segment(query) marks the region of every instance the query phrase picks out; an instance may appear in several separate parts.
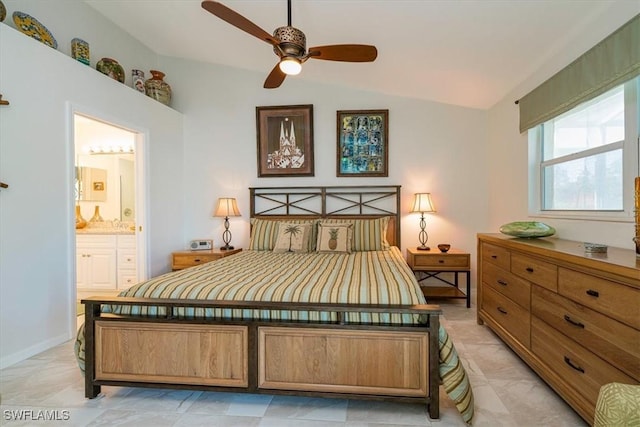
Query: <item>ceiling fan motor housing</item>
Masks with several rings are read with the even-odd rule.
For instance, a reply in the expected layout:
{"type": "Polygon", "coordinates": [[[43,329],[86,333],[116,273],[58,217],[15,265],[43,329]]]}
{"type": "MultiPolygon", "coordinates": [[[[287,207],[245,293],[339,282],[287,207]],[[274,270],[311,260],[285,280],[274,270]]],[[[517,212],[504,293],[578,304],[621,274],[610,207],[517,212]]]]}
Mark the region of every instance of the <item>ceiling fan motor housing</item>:
{"type": "MultiPolygon", "coordinates": [[[[306,36],[302,31],[294,27],[286,26],[277,28],[272,35],[280,41],[279,47],[286,56],[292,56],[299,57],[304,55],[306,50],[306,36]]],[[[274,48],[274,53],[279,54],[278,49],[274,48]]]]}

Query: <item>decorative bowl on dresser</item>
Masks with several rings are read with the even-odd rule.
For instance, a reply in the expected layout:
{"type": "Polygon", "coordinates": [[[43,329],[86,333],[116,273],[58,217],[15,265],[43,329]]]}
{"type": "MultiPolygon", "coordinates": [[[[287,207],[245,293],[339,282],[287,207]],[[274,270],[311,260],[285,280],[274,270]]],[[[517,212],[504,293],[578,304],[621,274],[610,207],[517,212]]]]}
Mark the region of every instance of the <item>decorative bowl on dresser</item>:
{"type": "Polygon", "coordinates": [[[585,254],[583,243],[553,238],[537,239],[514,238],[498,234],[478,234],[478,323],[487,325],[563,398],[579,415],[592,425],[599,390],[602,385],[613,382],[632,384],[640,384],[640,266],[633,250],[610,248],[608,253],[585,254]]]}

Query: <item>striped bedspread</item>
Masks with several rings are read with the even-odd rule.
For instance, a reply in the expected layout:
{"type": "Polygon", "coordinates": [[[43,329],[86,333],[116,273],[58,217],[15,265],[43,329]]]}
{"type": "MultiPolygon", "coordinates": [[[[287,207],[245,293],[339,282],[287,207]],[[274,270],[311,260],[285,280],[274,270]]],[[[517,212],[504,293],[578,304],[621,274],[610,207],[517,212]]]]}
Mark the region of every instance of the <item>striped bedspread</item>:
{"type": "MultiPolygon", "coordinates": [[[[348,254],[322,253],[276,253],[269,251],[244,251],[217,261],[188,269],[165,274],[133,286],[119,295],[129,297],[253,301],[305,302],[414,305],[426,303],[424,297],[414,276],[397,246],[384,251],[355,252],[348,254]]],[[[466,373],[443,327],[440,329],[440,375],[445,389],[453,398],[466,422],[470,422],[473,412],[473,398],[466,373]]],[[[174,308],[173,316],[181,317],[287,319],[303,321],[336,321],[335,313],[295,311],[184,308],[174,308]]],[[[416,314],[348,313],[345,320],[349,322],[412,324],[421,321],[416,314]]],[[[162,316],[166,314],[163,307],[116,306],[103,308],[104,312],[135,315],[162,316]]],[[[80,330],[76,350],[81,367],[84,368],[83,335],[80,330]]]]}
{"type": "MultiPolygon", "coordinates": [[[[130,297],[255,301],[347,303],[376,304],[425,304],[424,298],[412,273],[403,258],[399,249],[395,247],[385,251],[354,252],[350,254],[318,253],[276,253],[268,251],[245,251],[230,257],[223,258],[215,262],[160,276],[132,287],[119,295],[130,297]]],[[[178,317],[222,317],[276,319],[311,321],[336,321],[335,313],[286,311],[233,310],[176,308],[174,315],[178,317]]],[[[349,313],[346,321],[351,322],[410,324],[420,321],[416,315],[349,313]]],[[[120,306],[113,308],[115,314],[152,315],[164,315],[164,308],[154,307],[120,306]]]]}

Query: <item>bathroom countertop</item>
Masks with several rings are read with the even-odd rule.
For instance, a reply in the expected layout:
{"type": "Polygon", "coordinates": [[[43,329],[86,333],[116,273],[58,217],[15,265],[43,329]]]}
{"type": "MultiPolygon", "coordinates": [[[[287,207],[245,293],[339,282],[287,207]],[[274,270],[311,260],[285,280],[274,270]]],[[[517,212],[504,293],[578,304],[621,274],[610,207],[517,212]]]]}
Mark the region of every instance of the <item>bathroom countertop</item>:
{"type": "Polygon", "coordinates": [[[109,235],[113,234],[122,235],[131,235],[135,234],[135,231],[128,228],[126,229],[118,228],[112,227],[114,228],[90,228],[76,229],[76,234],[90,234],[109,235]]]}

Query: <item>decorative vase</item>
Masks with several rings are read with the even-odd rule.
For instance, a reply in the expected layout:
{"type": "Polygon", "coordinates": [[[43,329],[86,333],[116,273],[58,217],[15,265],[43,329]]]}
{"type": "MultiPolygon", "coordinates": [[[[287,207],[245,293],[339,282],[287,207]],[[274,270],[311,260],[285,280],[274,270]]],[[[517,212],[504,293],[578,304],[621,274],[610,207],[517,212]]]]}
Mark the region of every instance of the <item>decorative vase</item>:
{"type": "Polygon", "coordinates": [[[100,60],[96,65],[96,70],[124,84],[125,79],[125,75],[123,67],[115,60],[110,58],[105,57],[100,60]]]}
{"type": "Polygon", "coordinates": [[[97,205],[96,204],[93,217],[91,218],[89,222],[91,223],[95,223],[102,222],[104,221],[100,214],[99,206],[97,205]]]}
{"type": "Polygon", "coordinates": [[[79,38],[74,38],[71,42],[72,57],[78,61],[86,65],[90,65],[90,49],[89,44],[85,41],[79,38]]]}
{"type": "Polygon", "coordinates": [[[136,69],[132,69],[132,87],[136,90],[142,93],[145,93],[145,84],[144,71],[136,69]]]}
{"type": "Polygon", "coordinates": [[[79,205],[75,205],[75,228],[77,229],[81,229],[86,227],[87,223],[87,221],[83,218],[81,214],[81,210],[79,205]]]}
{"type": "Polygon", "coordinates": [[[152,77],[145,82],[145,87],[146,95],[168,106],[170,105],[172,93],[170,85],[166,83],[163,79],[165,75],[164,73],[156,70],[150,70],[152,77]]]}

